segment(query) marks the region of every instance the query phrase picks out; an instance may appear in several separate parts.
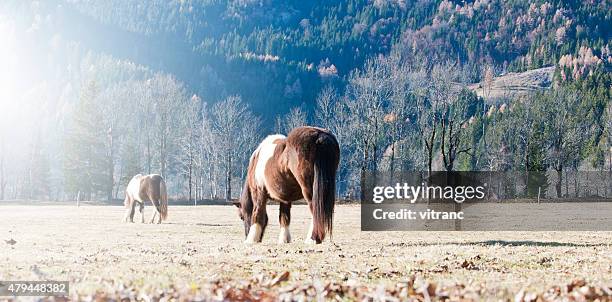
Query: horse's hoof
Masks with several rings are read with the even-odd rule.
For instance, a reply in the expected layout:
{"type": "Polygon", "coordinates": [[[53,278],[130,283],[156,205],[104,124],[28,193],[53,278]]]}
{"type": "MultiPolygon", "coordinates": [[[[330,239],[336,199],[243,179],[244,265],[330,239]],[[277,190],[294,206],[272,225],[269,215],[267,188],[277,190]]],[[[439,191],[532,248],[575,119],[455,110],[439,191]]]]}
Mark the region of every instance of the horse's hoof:
{"type": "Polygon", "coordinates": [[[278,239],[278,243],[280,244],[289,243],[291,242],[291,236],[289,232],[288,228],[281,228],[278,239]]]}
{"type": "Polygon", "coordinates": [[[316,241],[310,238],[306,238],[308,239],[305,239],[304,243],[310,245],[315,245],[316,243],[316,241]]]}

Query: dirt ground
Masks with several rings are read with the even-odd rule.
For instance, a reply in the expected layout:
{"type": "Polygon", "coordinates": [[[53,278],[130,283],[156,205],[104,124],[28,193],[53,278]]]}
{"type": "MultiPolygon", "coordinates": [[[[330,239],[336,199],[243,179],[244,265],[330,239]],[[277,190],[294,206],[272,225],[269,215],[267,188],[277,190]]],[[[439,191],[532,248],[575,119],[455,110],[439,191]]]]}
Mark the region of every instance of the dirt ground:
{"type": "MultiPolygon", "coordinates": [[[[387,297],[416,297],[422,300],[437,297],[480,300],[517,299],[522,300],[556,291],[559,295],[572,294],[573,288],[581,288],[605,299],[612,299],[612,232],[360,232],[360,209],[358,205],[340,205],[336,207],[333,241],[315,246],[302,244],[309,219],[307,206],[293,206],[291,230],[293,243],[278,246],[278,206],[268,205],[269,224],[262,244],[247,247],[243,244],[244,230],[233,206],[170,206],[168,220],[162,225],[121,223],[124,208],[117,206],[22,206],[0,205],[0,280],[70,280],[71,299],[80,299],[117,297],[135,299],[164,298],[215,300],[335,299],[340,300],[368,299],[383,300],[387,297]]],[[[150,206],[145,210],[147,220],[152,213],[150,206]]]]}

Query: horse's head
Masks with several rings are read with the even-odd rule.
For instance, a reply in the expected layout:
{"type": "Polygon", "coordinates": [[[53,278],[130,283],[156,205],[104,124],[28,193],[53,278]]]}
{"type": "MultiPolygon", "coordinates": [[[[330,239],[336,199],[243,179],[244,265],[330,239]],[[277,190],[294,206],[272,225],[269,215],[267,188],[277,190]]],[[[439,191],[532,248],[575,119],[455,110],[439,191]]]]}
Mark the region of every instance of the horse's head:
{"type": "Polygon", "coordinates": [[[251,225],[251,220],[253,209],[253,203],[248,186],[246,183],[243,191],[238,201],[232,203],[238,208],[238,213],[240,218],[243,222],[245,231],[245,236],[247,236],[251,225]]]}

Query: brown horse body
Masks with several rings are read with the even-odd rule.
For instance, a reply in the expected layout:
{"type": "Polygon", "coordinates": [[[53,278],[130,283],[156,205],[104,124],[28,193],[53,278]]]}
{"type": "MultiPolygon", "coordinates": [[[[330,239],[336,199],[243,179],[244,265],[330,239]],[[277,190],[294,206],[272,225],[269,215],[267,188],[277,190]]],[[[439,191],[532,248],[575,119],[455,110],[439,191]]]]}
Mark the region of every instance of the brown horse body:
{"type": "Polygon", "coordinates": [[[141,222],[144,223],[144,206],[146,201],[150,201],[153,205],[155,211],[151,219],[150,223],[153,223],[157,215],[158,217],[158,223],[160,223],[167,218],[167,203],[168,205],[166,186],[164,179],[158,174],[144,175],[138,174],[131,179],[126,189],[124,202],[126,209],[126,213],[124,217],[124,222],[133,222],[136,204],[139,206],[139,211],[141,214],[141,222]]]}
{"type": "Polygon", "coordinates": [[[267,137],[252,154],[243,191],[239,201],[236,205],[240,208],[240,216],[244,223],[246,239],[247,243],[261,242],[268,220],[266,205],[268,199],[273,199],[280,202],[280,211],[279,218],[281,229],[279,237],[279,243],[288,243],[291,239],[289,231],[291,202],[304,198],[308,203],[312,216],[312,221],[305,241],[309,243],[321,243],[325,237],[328,231],[331,235],[335,196],[335,179],[339,161],[339,148],[336,138],[327,130],[314,127],[299,127],[290,132],[288,137],[281,135],[272,135],[267,137]]]}

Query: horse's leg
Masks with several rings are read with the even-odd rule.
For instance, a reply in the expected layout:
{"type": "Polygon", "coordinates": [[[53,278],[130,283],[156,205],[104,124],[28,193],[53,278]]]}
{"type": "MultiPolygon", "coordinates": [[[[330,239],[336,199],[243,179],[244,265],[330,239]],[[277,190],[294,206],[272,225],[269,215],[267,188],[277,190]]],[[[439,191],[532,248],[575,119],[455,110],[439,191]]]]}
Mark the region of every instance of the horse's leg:
{"type": "Polygon", "coordinates": [[[153,215],[150,221],[151,224],[153,224],[155,219],[157,215],[157,211],[154,211],[153,215]]]}
{"type": "Polygon", "coordinates": [[[162,220],[162,217],[160,212],[158,208],[159,203],[158,201],[158,205],[155,206],[155,213],[154,218],[157,217],[157,224],[161,224],[162,220]]]}
{"type": "Polygon", "coordinates": [[[126,206],[127,208],[124,217],[123,221],[126,222],[133,222],[133,220],[135,209],[135,204],[134,200],[130,199],[131,198],[126,197],[126,206]]]}
{"type": "Polygon", "coordinates": [[[134,223],[134,216],[136,211],[136,207],[138,202],[132,199],[132,203],[130,217],[130,222],[134,223]]]}
{"type": "Polygon", "coordinates": [[[159,201],[157,202],[153,200],[151,202],[153,206],[154,210],[154,212],[150,222],[152,224],[154,223],[156,216],[159,216],[159,219],[158,224],[161,223],[161,214],[158,209],[159,201]]]}
{"type": "Polygon", "coordinates": [[[302,196],[307,203],[309,207],[311,215],[311,220],[307,234],[304,242],[307,244],[316,244],[316,240],[313,239],[314,221],[314,206],[312,203],[312,194],[313,196],[312,190],[313,176],[303,173],[303,171],[297,170],[292,169],[292,172],[296,179],[301,189],[302,196]]]}
{"type": "MultiPolygon", "coordinates": [[[[304,242],[307,244],[316,244],[316,242],[313,238],[312,240],[314,225],[314,217],[312,217],[310,222],[308,231],[304,242]]],[[[311,215],[312,213],[312,208],[311,210],[311,215]]]]}
{"type": "Polygon", "coordinates": [[[290,217],[291,203],[287,202],[288,203],[280,202],[279,216],[280,230],[278,241],[279,244],[286,243],[290,243],[291,237],[289,229],[290,221],[290,217]]]}
{"type": "Polygon", "coordinates": [[[316,244],[316,242],[313,238],[314,219],[312,199],[312,189],[311,187],[306,185],[304,181],[299,177],[298,176],[298,181],[300,184],[302,191],[303,196],[305,200],[306,200],[310,210],[311,216],[311,220],[307,234],[304,242],[307,244],[316,244]]]}
{"type": "Polygon", "coordinates": [[[142,203],[139,203],[139,211],[141,215],[141,223],[145,223],[145,217],[144,210],[145,206],[144,202],[140,202],[142,203]]]}
{"type": "Polygon", "coordinates": [[[266,205],[268,197],[266,192],[262,189],[258,189],[253,196],[253,210],[251,220],[251,224],[245,243],[249,244],[261,242],[268,222],[268,218],[266,210],[266,205]]]}

